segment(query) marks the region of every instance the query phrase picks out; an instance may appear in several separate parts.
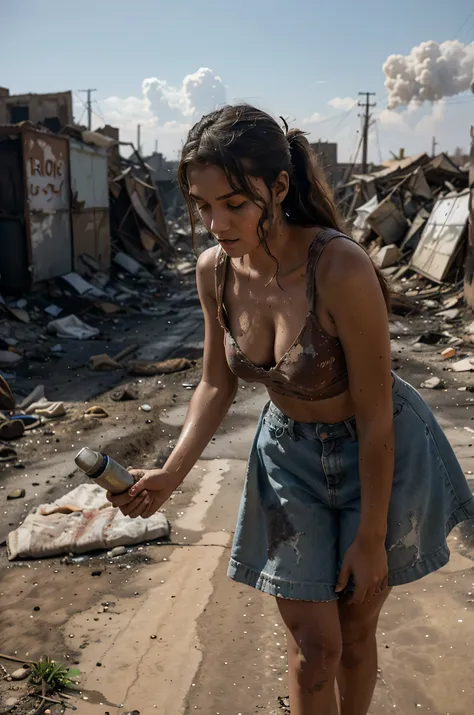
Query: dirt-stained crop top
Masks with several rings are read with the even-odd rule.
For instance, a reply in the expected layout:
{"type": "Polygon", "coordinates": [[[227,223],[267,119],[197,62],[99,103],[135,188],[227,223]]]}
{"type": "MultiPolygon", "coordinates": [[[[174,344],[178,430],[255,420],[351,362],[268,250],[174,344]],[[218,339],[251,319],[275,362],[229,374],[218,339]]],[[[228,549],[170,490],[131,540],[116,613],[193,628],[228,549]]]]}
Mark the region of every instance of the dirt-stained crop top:
{"type": "Polygon", "coordinates": [[[215,272],[218,319],[225,332],[225,348],[227,361],[232,372],[238,377],[247,382],[258,382],[263,384],[269,389],[279,394],[305,400],[316,401],[338,396],[348,389],[348,378],[345,356],[339,339],[328,334],[320,325],[315,313],[315,274],[318,261],[327,244],[336,237],[350,238],[333,229],[324,229],[315,238],[309,248],[306,276],[306,285],[308,308],[306,319],[294,342],[273,367],[266,369],[253,364],[243,353],[229,331],[226,319],[223,301],[225,284],[228,267],[228,257],[221,247],[217,247],[215,272]]]}

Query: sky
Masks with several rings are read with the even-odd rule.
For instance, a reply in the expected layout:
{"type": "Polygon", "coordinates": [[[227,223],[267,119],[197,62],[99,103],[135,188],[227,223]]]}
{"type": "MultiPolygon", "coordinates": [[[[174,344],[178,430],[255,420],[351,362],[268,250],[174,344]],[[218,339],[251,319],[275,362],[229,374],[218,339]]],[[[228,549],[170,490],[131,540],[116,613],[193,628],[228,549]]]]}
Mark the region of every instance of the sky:
{"type": "Polygon", "coordinates": [[[85,123],[84,89],[93,88],[93,128],[108,123],[119,127],[121,140],[136,142],[137,124],[141,124],[142,150],[149,154],[156,146],[167,158],[176,159],[190,126],[203,114],[227,102],[247,101],[307,131],[311,141],[337,141],[339,161],[354,160],[360,141],[359,92],[374,92],[368,159],[377,163],[404,148],[406,155],[431,150],[434,135],[438,150],[453,152],[458,146],[467,152],[474,115],[474,95],[469,88],[474,75],[474,0],[335,0],[323,2],[316,0],[167,0],[82,0],[78,3],[67,0],[0,0],[3,36],[0,45],[0,86],[8,87],[11,93],[73,91],[75,120],[85,123]]]}

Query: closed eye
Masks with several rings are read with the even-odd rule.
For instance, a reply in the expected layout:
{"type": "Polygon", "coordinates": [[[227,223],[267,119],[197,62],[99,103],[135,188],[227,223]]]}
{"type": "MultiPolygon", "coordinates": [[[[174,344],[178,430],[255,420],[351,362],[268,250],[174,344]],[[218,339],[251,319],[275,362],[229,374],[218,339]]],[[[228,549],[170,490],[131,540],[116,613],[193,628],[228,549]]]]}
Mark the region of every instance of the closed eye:
{"type": "Polygon", "coordinates": [[[242,203],[238,205],[234,205],[228,204],[228,207],[230,210],[237,211],[243,208],[247,203],[247,201],[243,201],[242,203]]]}

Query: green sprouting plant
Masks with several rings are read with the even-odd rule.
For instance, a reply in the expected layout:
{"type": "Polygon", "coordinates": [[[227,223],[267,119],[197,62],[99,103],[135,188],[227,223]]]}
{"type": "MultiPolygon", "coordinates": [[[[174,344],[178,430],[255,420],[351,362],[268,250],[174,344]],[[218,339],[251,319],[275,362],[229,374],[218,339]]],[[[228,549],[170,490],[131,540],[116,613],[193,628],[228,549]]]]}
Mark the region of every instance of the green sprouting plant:
{"type": "Polygon", "coordinates": [[[71,687],[74,684],[72,680],[80,675],[80,670],[68,667],[61,663],[56,662],[47,656],[43,656],[40,660],[33,665],[31,676],[33,683],[40,684],[44,681],[51,690],[58,691],[62,689],[71,687]]]}

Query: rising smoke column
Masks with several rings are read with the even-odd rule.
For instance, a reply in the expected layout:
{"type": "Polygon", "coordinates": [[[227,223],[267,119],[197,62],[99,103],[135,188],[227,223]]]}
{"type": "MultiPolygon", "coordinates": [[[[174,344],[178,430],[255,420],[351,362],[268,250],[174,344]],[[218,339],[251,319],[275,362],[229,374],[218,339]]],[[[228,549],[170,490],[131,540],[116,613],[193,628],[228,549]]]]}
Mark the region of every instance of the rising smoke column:
{"type": "Polygon", "coordinates": [[[388,91],[388,110],[412,103],[420,105],[425,102],[432,102],[447,97],[453,96],[468,90],[472,87],[474,76],[474,43],[465,45],[455,39],[439,44],[433,41],[424,42],[412,49],[409,55],[390,55],[383,66],[385,77],[385,85],[388,91]]]}

